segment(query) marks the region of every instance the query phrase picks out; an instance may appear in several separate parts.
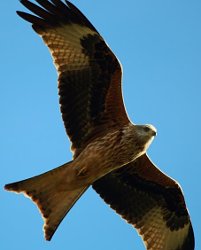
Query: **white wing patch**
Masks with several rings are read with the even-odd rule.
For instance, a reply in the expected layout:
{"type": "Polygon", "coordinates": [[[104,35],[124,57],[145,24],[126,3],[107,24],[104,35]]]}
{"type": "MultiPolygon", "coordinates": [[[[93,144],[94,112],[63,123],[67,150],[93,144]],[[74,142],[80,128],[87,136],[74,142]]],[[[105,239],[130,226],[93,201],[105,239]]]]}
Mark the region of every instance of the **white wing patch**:
{"type": "Polygon", "coordinates": [[[80,70],[84,69],[89,66],[89,57],[83,53],[83,49],[80,43],[80,40],[88,35],[94,35],[98,33],[87,27],[76,24],[68,24],[70,25],[65,25],[55,28],[55,27],[45,31],[37,31],[39,33],[50,50],[56,68],[59,74],[67,70],[73,71],[74,70],[80,70]]]}
{"type": "Polygon", "coordinates": [[[155,208],[157,207],[155,207],[148,212],[136,226],[138,228],[138,232],[142,237],[148,250],[175,250],[182,246],[186,237],[187,237],[189,229],[190,224],[187,224],[181,229],[176,230],[172,231],[167,227],[166,222],[163,218],[163,212],[161,207],[155,208]]]}

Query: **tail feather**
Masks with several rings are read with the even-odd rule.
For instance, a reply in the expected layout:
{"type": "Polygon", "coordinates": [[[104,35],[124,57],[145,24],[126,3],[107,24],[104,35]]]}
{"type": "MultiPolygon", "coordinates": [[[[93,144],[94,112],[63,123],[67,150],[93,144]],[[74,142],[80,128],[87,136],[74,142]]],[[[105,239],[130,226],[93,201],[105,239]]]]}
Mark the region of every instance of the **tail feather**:
{"type": "Polygon", "coordinates": [[[45,236],[46,240],[50,240],[61,222],[65,216],[71,208],[80,197],[84,193],[88,187],[80,187],[77,189],[70,190],[60,189],[59,186],[59,182],[61,178],[63,170],[71,164],[67,163],[60,167],[38,176],[33,177],[22,181],[9,184],[5,185],[6,190],[24,194],[33,200],[33,201],[38,207],[41,213],[44,220],[44,228],[45,236]]]}

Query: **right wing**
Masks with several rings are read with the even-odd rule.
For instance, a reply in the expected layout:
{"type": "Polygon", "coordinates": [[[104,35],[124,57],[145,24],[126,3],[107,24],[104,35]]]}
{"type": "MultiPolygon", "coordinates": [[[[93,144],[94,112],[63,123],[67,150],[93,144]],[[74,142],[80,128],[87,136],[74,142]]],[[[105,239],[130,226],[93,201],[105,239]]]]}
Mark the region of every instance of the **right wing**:
{"type": "Polygon", "coordinates": [[[52,54],[59,76],[59,91],[61,110],[62,116],[67,133],[72,142],[72,148],[76,155],[86,142],[94,136],[96,137],[107,129],[117,126],[121,126],[130,123],[126,113],[123,101],[121,89],[121,67],[117,59],[98,32],[82,13],[72,4],[68,0],[65,5],[61,0],[36,0],[43,8],[26,0],[20,0],[23,5],[36,15],[18,11],[18,15],[27,21],[33,23],[33,28],[42,38],[52,54]]]}
{"type": "Polygon", "coordinates": [[[137,229],[139,234],[141,235],[148,250],[194,250],[194,235],[189,215],[187,210],[182,192],[178,184],[159,170],[150,160],[147,155],[143,155],[135,161],[130,163],[123,167],[117,170],[112,172],[98,180],[93,185],[93,187],[100,196],[119,214],[137,229]]]}

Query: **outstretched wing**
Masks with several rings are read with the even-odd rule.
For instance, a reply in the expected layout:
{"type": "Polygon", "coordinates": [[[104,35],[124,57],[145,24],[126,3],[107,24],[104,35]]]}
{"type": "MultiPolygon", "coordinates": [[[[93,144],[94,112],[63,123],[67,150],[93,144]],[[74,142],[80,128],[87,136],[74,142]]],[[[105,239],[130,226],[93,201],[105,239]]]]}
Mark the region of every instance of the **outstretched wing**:
{"type": "Polygon", "coordinates": [[[136,228],[142,237],[147,248],[147,250],[194,250],[194,235],[189,216],[181,189],[177,183],[163,173],[157,168],[153,164],[145,154],[135,161],[118,170],[114,171],[98,180],[93,185],[93,187],[108,204],[119,214],[136,228]]]}
{"type": "Polygon", "coordinates": [[[112,127],[121,125],[129,122],[123,103],[121,89],[121,76],[122,74],[120,64],[101,36],[83,14],[73,5],[68,0],[65,5],[61,0],[36,0],[41,7],[32,3],[27,0],[21,0],[22,4],[36,15],[36,16],[23,12],[17,11],[18,15],[29,22],[33,23],[33,29],[41,36],[48,47],[53,57],[58,73],[59,89],[61,112],[66,130],[72,142],[72,149],[78,151],[90,138],[99,134],[112,127]]]}

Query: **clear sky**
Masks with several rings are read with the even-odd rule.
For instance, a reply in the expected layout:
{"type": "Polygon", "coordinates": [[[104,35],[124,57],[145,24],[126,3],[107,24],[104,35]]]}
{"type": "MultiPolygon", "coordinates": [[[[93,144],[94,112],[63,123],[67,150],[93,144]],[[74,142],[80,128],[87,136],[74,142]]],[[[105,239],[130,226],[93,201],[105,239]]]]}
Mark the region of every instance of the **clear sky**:
{"type": "MultiPolygon", "coordinates": [[[[59,110],[57,90],[57,75],[48,51],[39,37],[32,31],[31,26],[16,15],[15,10],[24,10],[18,0],[7,1],[1,0],[0,5],[1,12],[0,19],[1,30],[0,41],[1,48],[0,101],[1,122],[0,137],[1,171],[0,183],[1,187],[0,194],[1,227],[0,240],[2,250],[10,250],[14,249],[29,250],[80,250],[101,249],[120,250],[141,250],[145,249],[141,240],[136,231],[107,206],[92,189],[89,189],[73,208],[60,226],[51,242],[46,242],[43,237],[41,216],[33,203],[22,195],[17,195],[3,191],[3,184],[23,179],[51,169],[71,160],[71,153],[69,149],[69,141],[65,133],[59,110]]],[[[123,89],[125,102],[129,116],[136,123],[150,123],[156,126],[158,130],[158,135],[149,150],[149,154],[153,161],[165,172],[179,182],[183,189],[187,205],[190,212],[196,239],[196,250],[201,249],[201,159],[200,155],[201,139],[201,0],[175,0],[162,1],[158,0],[146,0],[118,1],[112,0],[92,1],[77,0],[73,2],[81,9],[103,36],[120,60],[124,68],[123,89]]]]}

